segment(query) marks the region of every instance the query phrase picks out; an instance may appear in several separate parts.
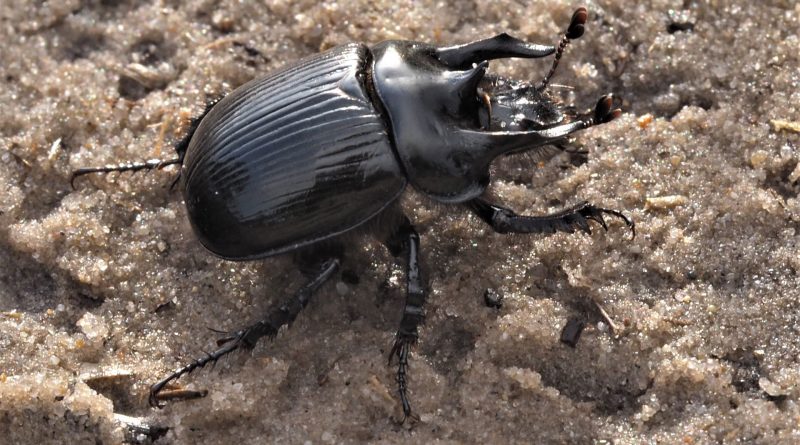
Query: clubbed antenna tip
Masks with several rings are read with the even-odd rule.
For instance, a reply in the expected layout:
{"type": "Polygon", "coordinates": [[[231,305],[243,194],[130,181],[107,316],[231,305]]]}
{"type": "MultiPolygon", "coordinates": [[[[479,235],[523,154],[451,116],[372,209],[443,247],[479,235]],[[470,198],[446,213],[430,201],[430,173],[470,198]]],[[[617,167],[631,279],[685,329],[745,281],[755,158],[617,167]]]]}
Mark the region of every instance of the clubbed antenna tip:
{"type": "Polygon", "coordinates": [[[580,38],[583,35],[585,28],[584,26],[588,17],[588,12],[586,8],[580,7],[574,12],[568,29],[565,34],[565,38],[568,40],[572,40],[580,38]]]}
{"type": "Polygon", "coordinates": [[[618,108],[613,108],[614,104],[614,95],[609,94],[600,98],[595,107],[593,121],[594,124],[601,124],[609,122],[617,118],[621,115],[621,110],[618,108]]]}
{"type": "Polygon", "coordinates": [[[584,34],[585,28],[585,24],[588,18],[588,10],[584,7],[579,7],[573,14],[568,28],[562,37],[556,52],[552,67],[541,83],[538,89],[543,90],[546,88],[557,67],[566,47],[567,47],[570,41],[580,38],[584,34]]]}

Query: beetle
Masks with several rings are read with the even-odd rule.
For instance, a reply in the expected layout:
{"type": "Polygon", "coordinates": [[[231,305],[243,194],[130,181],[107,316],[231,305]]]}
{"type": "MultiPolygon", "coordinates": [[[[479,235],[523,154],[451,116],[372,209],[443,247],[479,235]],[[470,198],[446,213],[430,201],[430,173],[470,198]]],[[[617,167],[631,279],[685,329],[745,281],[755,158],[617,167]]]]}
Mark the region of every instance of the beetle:
{"type": "Polygon", "coordinates": [[[347,233],[380,225],[384,243],[396,256],[405,251],[407,263],[405,306],[389,359],[397,359],[397,390],[405,418],[411,415],[407,381],[408,362],[412,345],[416,343],[427,293],[419,262],[420,236],[395,203],[407,185],[440,203],[462,205],[499,233],[591,232],[590,220],[607,229],[604,214],[621,219],[635,235],[634,223],[619,211],[597,207],[585,202],[556,213],[540,216],[524,216],[483,197],[489,182],[489,164],[499,156],[526,152],[540,155],[564,148],[563,139],[580,130],[610,121],[620,115],[611,95],[602,96],[591,113],[570,113],[549,95],[547,86],[569,42],[582,36],[588,15],[587,9],[578,7],[557,47],[528,43],[505,34],[461,45],[440,47],[415,41],[386,41],[370,47],[363,44],[347,44],[304,59],[245,84],[206,109],[176,146],[177,159],[75,170],[70,182],[85,174],[145,170],[180,164],[179,179],[189,219],[199,241],[213,254],[231,261],[253,260],[293,252],[310,278],[307,284],[257,322],[219,340],[217,350],[184,366],[151,387],[149,403],[160,408],[167,394],[162,392],[169,383],[238,349],[253,347],[262,336],[275,337],[280,327],[291,323],[316,291],[339,270],[347,233]],[[541,58],[556,53],[550,70],[539,84],[504,78],[487,72],[489,60],[508,58],[541,58]]]}

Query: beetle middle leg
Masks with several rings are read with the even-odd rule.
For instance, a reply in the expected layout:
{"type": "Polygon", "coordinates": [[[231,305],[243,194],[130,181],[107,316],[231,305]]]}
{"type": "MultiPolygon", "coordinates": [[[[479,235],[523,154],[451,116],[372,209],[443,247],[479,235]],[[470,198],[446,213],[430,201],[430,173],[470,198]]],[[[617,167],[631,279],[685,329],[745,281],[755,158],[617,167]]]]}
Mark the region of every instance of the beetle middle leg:
{"type": "Polygon", "coordinates": [[[389,355],[390,364],[395,356],[398,360],[398,368],[396,378],[399,395],[404,413],[403,422],[411,415],[411,408],[408,398],[407,389],[408,361],[411,347],[415,344],[418,338],[418,327],[424,320],[423,306],[427,296],[427,290],[420,272],[419,255],[419,235],[405,216],[402,221],[386,243],[390,251],[394,254],[399,254],[401,249],[407,252],[407,279],[406,300],[400,326],[396,334],[395,341],[389,355]]]}
{"type": "Polygon", "coordinates": [[[597,207],[586,202],[581,203],[570,208],[551,214],[539,216],[531,216],[519,215],[507,208],[493,204],[481,198],[477,198],[466,202],[466,207],[494,229],[497,233],[540,233],[551,234],[559,231],[572,233],[577,229],[587,233],[592,233],[588,221],[594,221],[607,230],[607,225],[604,219],[604,215],[616,217],[622,220],[629,228],[635,238],[635,226],[633,222],[619,211],[597,207]]]}
{"type": "Polygon", "coordinates": [[[197,359],[158,382],[150,387],[149,402],[151,406],[164,407],[158,402],[163,399],[158,395],[166,385],[182,376],[205,366],[210,363],[214,363],[224,356],[240,348],[252,348],[260,338],[265,336],[274,337],[282,326],[292,323],[300,312],[308,303],[313,294],[338,270],[341,261],[335,257],[318,264],[316,272],[312,280],[302,287],[290,298],[269,312],[265,318],[247,327],[236,332],[231,336],[218,341],[219,349],[201,358],[197,359]]]}

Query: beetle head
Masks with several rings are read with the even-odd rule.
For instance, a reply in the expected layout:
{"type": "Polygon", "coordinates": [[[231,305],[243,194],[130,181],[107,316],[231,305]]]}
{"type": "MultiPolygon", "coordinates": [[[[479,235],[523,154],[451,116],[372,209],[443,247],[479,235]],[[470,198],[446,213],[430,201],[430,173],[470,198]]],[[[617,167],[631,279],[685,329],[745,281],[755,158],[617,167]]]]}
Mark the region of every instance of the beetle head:
{"type": "Polygon", "coordinates": [[[396,152],[412,185],[433,198],[443,202],[462,202],[476,197],[483,193],[489,181],[489,164],[499,155],[531,150],[541,146],[558,142],[574,132],[613,119],[621,112],[613,109],[611,96],[601,98],[592,114],[569,116],[545,89],[569,40],[581,36],[587,15],[585,8],[578,8],[558,48],[527,43],[504,34],[488,39],[452,47],[436,47],[418,42],[386,41],[373,47],[372,87],[389,122],[396,152]],[[487,75],[488,60],[511,57],[530,58],[543,57],[555,53],[556,57],[550,72],[539,85],[487,75]]]}
{"type": "Polygon", "coordinates": [[[490,75],[485,77],[480,84],[477,93],[477,98],[481,105],[478,112],[481,128],[491,131],[509,131],[507,132],[538,130],[549,128],[562,123],[568,118],[563,111],[563,107],[545,91],[526,82],[490,75]]]}

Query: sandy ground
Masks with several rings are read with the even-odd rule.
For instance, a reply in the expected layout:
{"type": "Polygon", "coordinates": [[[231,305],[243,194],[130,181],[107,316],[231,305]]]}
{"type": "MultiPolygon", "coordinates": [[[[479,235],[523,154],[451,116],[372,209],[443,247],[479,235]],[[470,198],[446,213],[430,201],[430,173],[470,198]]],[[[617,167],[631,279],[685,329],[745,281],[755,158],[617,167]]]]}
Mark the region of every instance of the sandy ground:
{"type": "MultiPolygon", "coordinates": [[[[0,7],[0,325],[0,442],[17,444],[153,442],[165,444],[296,443],[768,443],[800,443],[800,310],[799,305],[800,184],[800,7],[795,1],[710,1],[590,2],[586,36],[569,49],[554,82],[575,87],[568,100],[587,108],[604,92],[622,97],[625,114],[615,122],[582,132],[572,144],[589,151],[589,161],[576,166],[561,157],[543,165],[516,157],[496,163],[492,186],[495,195],[520,213],[544,213],[584,200],[623,211],[637,222],[635,239],[616,221],[607,233],[502,237],[458,208],[433,206],[413,194],[405,201],[422,236],[422,259],[431,290],[426,321],[412,359],[411,398],[419,420],[399,425],[393,370],[385,361],[401,313],[404,291],[402,266],[373,240],[353,245],[344,268],[349,273],[323,288],[292,327],[255,348],[181,380],[190,388],[210,391],[205,399],[170,403],[163,411],[147,407],[148,385],[213,346],[218,335],[207,328],[232,330],[254,320],[303,281],[287,258],[233,264],[210,255],[193,238],[179,192],[168,190],[176,171],[100,176],[81,180],[74,192],[67,181],[74,168],[172,155],[172,144],[207,101],[290,61],[345,42],[413,39],[441,43],[465,42],[505,31],[534,42],[555,43],[577,4],[556,0],[523,2],[269,1],[46,1],[5,0],[0,7]],[[558,341],[570,319],[588,323],[575,349],[558,341]],[[150,434],[130,434],[121,416],[153,426],[150,434]],[[502,309],[487,308],[483,294],[490,287],[504,296],[502,309]],[[619,327],[612,333],[592,302],[600,302],[619,327]]],[[[514,77],[539,80],[549,67],[549,60],[492,63],[492,69],[514,77]]]]}

